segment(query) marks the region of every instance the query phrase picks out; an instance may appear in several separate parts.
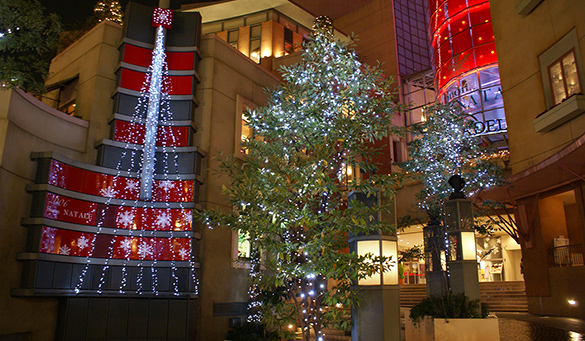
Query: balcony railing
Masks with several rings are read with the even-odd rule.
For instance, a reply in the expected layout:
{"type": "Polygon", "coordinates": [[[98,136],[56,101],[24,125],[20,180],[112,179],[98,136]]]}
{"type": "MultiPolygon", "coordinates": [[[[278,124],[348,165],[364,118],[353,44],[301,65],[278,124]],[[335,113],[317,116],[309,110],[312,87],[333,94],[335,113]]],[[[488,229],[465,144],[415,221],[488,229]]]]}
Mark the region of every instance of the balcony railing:
{"type": "Polygon", "coordinates": [[[582,244],[573,244],[569,245],[554,247],[551,250],[552,262],[551,262],[554,267],[573,266],[584,266],[584,261],[582,244]]]}

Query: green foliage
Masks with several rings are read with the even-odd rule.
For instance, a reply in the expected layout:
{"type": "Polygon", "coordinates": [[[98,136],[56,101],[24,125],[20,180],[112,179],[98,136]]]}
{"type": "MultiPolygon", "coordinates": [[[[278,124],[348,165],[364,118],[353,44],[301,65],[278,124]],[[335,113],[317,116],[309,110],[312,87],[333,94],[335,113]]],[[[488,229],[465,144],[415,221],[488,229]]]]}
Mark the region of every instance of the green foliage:
{"type": "Polygon", "coordinates": [[[423,320],[426,315],[434,318],[442,318],[446,319],[453,318],[487,318],[489,314],[487,304],[480,303],[480,299],[471,300],[462,293],[456,294],[450,291],[441,296],[432,296],[424,299],[410,310],[410,318],[414,324],[418,324],[423,320]]]}
{"type": "Polygon", "coordinates": [[[393,183],[389,176],[376,173],[377,167],[373,160],[379,151],[373,145],[388,136],[394,128],[391,117],[397,109],[393,102],[394,96],[390,79],[383,77],[380,67],[371,67],[359,62],[354,51],[339,41],[334,41],[328,28],[320,27],[311,41],[305,44],[302,61],[296,65],[282,68],[283,84],[270,92],[267,106],[244,113],[254,136],[241,144],[247,152],[241,159],[231,156],[221,160],[220,173],[229,177],[229,186],[222,189],[235,210],[228,212],[213,209],[205,212],[200,216],[209,227],[224,226],[247,233],[253,247],[263,251],[261,273],[252,276],[253,283],[265,293],[285,288],[278,300],[263,301],[263,320],[280,328],[291,322],[304,328],[306,338],[310,326],[317,332],[325,325],[341,325],[339,310],[321,308],[340,304],[349,308],[358,300],[353,285],[357,280],[381,271],[389,271],[392,260],[371,255],[360,256],[342,251],[348,247],[348,233],[354,234],[393,230],[395,226],[372,220],[373,215],[388,208],[389,202],[368,207],[362,202],[347,202],[347,192],[356,191],[369,195],[391,196],[393,183]],[[344,181],[347,167],[359,168],[366,176],[360,181],[344,181]],[[335,287],[327,289],[329,280],[334,280],[335,287]]]}
{"type": "Polygon", "coordinates": [[[415,259],[420,259],[424,258],[425,254],[425,253],[424,249],[418,246],[413,246],[413,247],[403,250],[398,258],[398,262],[411,261],[415,259]]]}
{"type": "Polygon", "coordinates": [[[4,36],[0,37],[0,87],[5,88],[19,87],[33,93],[42,93],[44,89],[44,81],[48,74],[50,59],[55,51],[61,29],[61,24],[56,14],[47,14],[37,0],[0,0],[0,33],[4,36]]]}
{"type": "Polygon", "coordinates": [[[432,220],[439,220],[443,203],[454,190],[446,183],[450,176],[458,174],[466,180],[465,194],[469,197],[488,187],[503,184],[502,165],[489,157],[492,152],[489,148],[483,146],[481,137],[474,135],[474,120],[464,112],[459,104],[451,103],[446,105],[436,104],[425,108],[426,121],[411,127],[411,132],[414,138],[408,145],[408,152],[411,159],[401,165],[405,171],[412,172],[414,177],[423,183],[423,189],[416,195],[419,208],[426,212],[432,220]]]}
{"type": "Polygon", "coordinates": [[[402,262],[399,262],[398,265],[398,277],[402,279],[405,278],[404,271],[404,266],[402,262]]]}

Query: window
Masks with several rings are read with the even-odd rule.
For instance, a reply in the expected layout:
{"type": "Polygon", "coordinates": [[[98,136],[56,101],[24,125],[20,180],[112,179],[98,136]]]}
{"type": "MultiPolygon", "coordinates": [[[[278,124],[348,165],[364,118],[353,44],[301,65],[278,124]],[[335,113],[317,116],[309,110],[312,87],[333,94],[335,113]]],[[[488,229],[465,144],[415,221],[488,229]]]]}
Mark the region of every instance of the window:
{"type": "Polygon", "coordinates": [[[228,38],[227,42],[232,46],[237,49],[238,48],[238,44],[239,32],[237,29],[235,30],[228,31],[228,38]]]}
{"type": "Polygon", "coordinates": [[[293,31],[286,27],[284,29],[284,54],[287,55],[293,52],[293,31]]]}
{"type": "Polygon", "coordinates": [[[583,78],[583,68],[581,64],[581,60],[576,29],[573,29],[547,50],[539,56],[539,60],[545,98],[547,109],[549,109],[575,94],[582,93],[581,86],[583,78]]]}
{"type": "Polygon", "coordinates": [[[235,128],[235,139],[234,150],[235,154],[239,155],[240,157],[247,153],[247,151],[241,147],[241,142],[246,139],[251,137],[253,133],[251,129],[248,125],[244,115],[244,111],[253,109],[258,106],[241,96],[237,94],[236,103],[235,128]]]}
{"type": "Polygon", "coordinates": [[[260,63],[260,57],[261,37],[261,33],[262,29],[261,24],[256,24],[258,25],[251,26],[250,29],[250,49],[249,53],[250,59],[251,59],[257,63],[260,63]]]}
{"type": "Polygon", "coordinates": [[[538,57],[539,61],[546,107],[547,111],[540,114],[533,121],[534,127],[537,132],[548,132],[560,126],[585,112],[585,96],[582,95],[583,69],[576,30],[577,29],[573,29],[538,57]]]}
{"type": "Polygon", "coordinates": [[[581,91],[574,50],[573,48],[572,50],[553,63],[548,68],[548,73],[550,81],[554,106],[560,103],[565,99],[581,91]]]}
{"type": "Polygon", "coordinates": [[[237,258],[247,260],[251,258],[251,243],[250,243],[248,234],[238,230],[237,235],[238,240],[237,243],[237,258]]]}
{"type": "Polygon", "coordinates": [[[76,102],[76,93],[79,79],[77,75],[75,77],[58,82],[47,86],[47,93],[45,96],[52,102],[49,105],[71,116],[75,116],[76,102]]]}

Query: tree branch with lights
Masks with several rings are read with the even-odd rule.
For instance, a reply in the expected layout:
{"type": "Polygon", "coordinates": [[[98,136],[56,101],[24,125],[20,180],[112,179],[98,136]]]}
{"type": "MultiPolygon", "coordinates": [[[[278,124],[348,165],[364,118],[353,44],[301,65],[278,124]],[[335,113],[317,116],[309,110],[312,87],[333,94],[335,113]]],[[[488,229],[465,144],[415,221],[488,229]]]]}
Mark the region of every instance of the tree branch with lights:
{"type": "Polygon", "coordinates": [[[229,186],[224,188],[225,195],[234,208],[232,212],[209,210],[201,214],[202,219],[210,227],[226,226],[247,235],[253,248],[263,253],[255,258],[250,276],[252,284],[249,321],[264,323],[285,335],[294,330],[290,326],[300,327],[305,340],[315,337],[322,341],[324,327],[348,327],[338,306],[350,307],[360,300],[354,285],[357,280],[381,271],[389,271],[392,260],[370,254],[363,256],[347,252],[349,233],[390,232],[394,227],[385,222],[373,221],[371,217],[381,210],[389,210],[386,203],[371,207],[359,202],[347,203],[347,194],[354,190],[369,195],[392,195],[393,180],[386,175],[376,174],[377,167],[373,160],[377,152],[373,145],[393,132],[392,117],[397,108],[391,80],[383,76],[380,66],[372,67],[361,63],[352,49],[333,38],[333,30],[327,18],[316,19],[313,38],[305,44],[301,63],[282,68],[283,84],[269,92],[270,97],[267,106],[245,113],[245,118],[255,135],[241,143],[246,152],[241,158],[230,156],[221,160],[220,173],[229,177],[229,186]],[[356,173],[364,174],[363,179],[347,181],[347,171],[350,167],[356,173]]]}

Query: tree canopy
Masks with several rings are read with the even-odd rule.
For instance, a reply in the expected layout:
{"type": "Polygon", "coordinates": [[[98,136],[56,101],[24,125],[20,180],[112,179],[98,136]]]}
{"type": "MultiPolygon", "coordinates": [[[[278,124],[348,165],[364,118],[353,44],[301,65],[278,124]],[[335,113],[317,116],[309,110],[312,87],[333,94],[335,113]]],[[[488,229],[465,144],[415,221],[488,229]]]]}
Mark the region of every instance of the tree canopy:
{"type": "Polygon", "coordinates": [[[230,212],[209,210],[203,213],[202,218],[209,227],[227,226],[247,236],[256,252],[252,262],[250,294],[258,313],[250,316],[281,330],[291,324],[302,328],[305,339],[309,339],[309,330],[313,329],[319,340],[322,326],[341,323],[339,310],[326,308],[341,304],[348,308],[357,301],[357,295],[353,286],[358,279],[390,268],[391,260],[369,254],[363,257],[348,251],[348,235],[393,230],[392,222],[372,220],[372,216],[388,208],[389,203],[381,202],[370,207],[359,201],[347,202],[348,193],[354,191],[370,196],[388,197],[392,195],[390,176],[376,173],[377,167],[373,160],[377,152],[374,143],[386,137],[395,129],[391,120],[396,109],[391,79],[384,77],[379,66],[373,67],[361,63],[352,49],[333,38],[333,31],[325,19],[316,20],[313,38],[303,45],[304,52],[300,64],[282,68],[283,84],[270,91],[268,105],[245,113],[245,118],[253,134],[242,143],[243,157],[230,156],[222,160],[220,172],[229,177],[229,186],[224,187],[224,193],[234,209],[230,212]]]}
{"type": "Polygon", "coordinates": [[[475,121],[463,111],[460,105],[454,102],[449,104],[436,104],[425,108],[425,121],[411,127],[410,131],[413,136],[413,140],[408,145],[409,160],[401,165],[404,170],[412,173],[412,176],[422,182],[423,188],[416,196],[419,208],[428,214],[431,220],[436,220],[440,217],[443,203],[453,191],[447,181],[452,175],[459,175],[465,179],[466,185],[464,191],[467,197],[471,196],[486,188],[503,184],[504,182],[502,165],[493,159],[492,155],[497,155],[483,144],[481,137],[475,134],[475,121]]]}
{"type": "Polygon", "coordinates": [[[44,88],[44,81],[48,74],[50,59],[55,51],[61,30],[61,25],[57,15],[47,13],[37,0],[0,0],[0,86],[4,88],[18,87],[34,93],[41,93],[44,88]]]}

